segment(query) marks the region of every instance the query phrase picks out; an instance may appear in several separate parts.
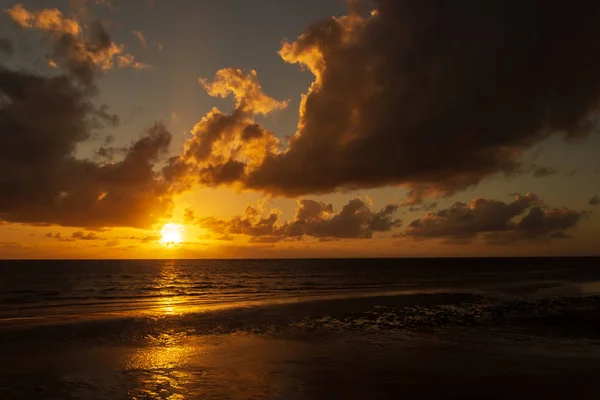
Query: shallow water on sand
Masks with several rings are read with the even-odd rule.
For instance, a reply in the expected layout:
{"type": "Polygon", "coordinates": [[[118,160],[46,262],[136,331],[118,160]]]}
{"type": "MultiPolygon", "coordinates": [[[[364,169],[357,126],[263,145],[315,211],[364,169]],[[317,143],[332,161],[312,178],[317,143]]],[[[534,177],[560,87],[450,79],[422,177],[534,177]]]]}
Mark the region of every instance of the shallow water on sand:
{"type": "Polygon", "coordinates": [[[524,398],[597,398],[600,363],[600,273],[596,259],[532,259],[489,262],[420,261],[408,266],[405,260],[345,260],[336,260],[328,267],[325,261],[281,261],[223,264],[157,262],[100,264],[96,271],[85,265],[78,274],[74,264],[51,267],[64,278],[42,283],[34,272],[45,264],[27,265],[16,271],[14,264],[0,266],[0,291],[5,301],[0,308],[0,399],[321,399],[524,398]],[[201,296],[184,288],[198,285],[212,267],[212,288],[201,296]],[[92,289],[108,299],[73,299],[76,295],[92,289]],[[151,300],[138,299],[156,291],[151,300]]]}
{"type": "Polygon", "coordinates": [[[3,371],[2,398],[85,399],[319,399],[342,398],[346,399],[449,398],[520,398],[527,393],[540,398],[598,398],[596,377],[600,370],[600,346],[596,343],[576,343],[571,340],[515,337],[505,332],[495,332],[492,338],[483,333],[474,341],[472,335],[477,332],[451,331],[441,334],[424,333],[414,334],[384,332],[379,334],[324,332],[309,334],[251,334],[245,333],[188,337],[170,333],[158,338],[148,338],[144,345],[113,345],[49,350],[42,358],[39,354],[21,353],[19,361],[11,366],[10,371],[3,371]]]}

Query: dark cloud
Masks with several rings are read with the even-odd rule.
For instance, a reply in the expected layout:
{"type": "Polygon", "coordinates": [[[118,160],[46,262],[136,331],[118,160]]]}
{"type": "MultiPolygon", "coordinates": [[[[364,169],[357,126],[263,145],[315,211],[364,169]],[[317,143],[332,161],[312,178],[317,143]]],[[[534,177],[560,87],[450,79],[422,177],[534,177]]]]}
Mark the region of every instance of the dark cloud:
{"type": "Polygon", "coordinates": [[[196,221],[199,225],[228,239],[232,235],[246,235],[251,237],[249,242],[258,243],[273,243],[290,239],[298,240],[305,236],[327,239],[337,238],[358,239],[371,239],[374,232],[388,232],[400,226],[401,221],[392,217],[398,209],[398,205],[389,205],[377,213],[372,211],[368,204],[357,198],[345,205],[339,213],[335,213],[332,205],[313,200],[299,199],[295,217],[291,222],[280,222],[279,214],[276,210],[268,212],[264,210],[264,206],[255,207],[248,205],[243,216],[238,216],[228,220],[213,218],[206,218],[196,221]]]}
{"type": "Polygon", "coordinates": [[[55,239],[62,242],[73,242],[77,240],[74,238],[62,236],[62,234],[60,233],[48,233],[47,232],[46,237],[51,239],[55,239]]]}
{"type": "Polygon", "coordinates": [[[153,165],[167,150],[172,137],[162,124],[157,124],[146,132],[144,136],[130,146],[121,162],[95,163],[89,160],[75,158],[73,154],[78,144],[89,139],[97,128],[115,122],[104,107],[95,107],[89,87],[83,87],[64,74],[49,78],[21,71],[12,71],[0,66],[0,139],[0,218],[9,222],[44,223],[83,227],[122,226],[149,227],[172,206],[167,186],[153,171],[153,165]]]}
{"type": "Polygon", "coordinates": [[[121,156],[127,154],[128,148],[126,147],[101,147],[97,149],[93,152],[99,157],[111,161],[117,156],[121,156]]]}
{"type": "MultiPolygon", "coordinates": [[[[214,166],[207,172],[212,179],[199,175],[211,185],[236,181],[240,186],[287,196],[398,184],[413,187],[415,203],[424,196],[447,195],[474,185],[490,174],[521,172],[520,158],[523,151],[553,134],[560,134],[567,138],[581,137],[589,133],[594,125],[592,118],[600,99],[600,2],[589,0],[562,2],[534,0],[512,1],[378,0],[372,17],[364,18],[356,5],[348,16],[328,19],[312,24],[294,43],[283,43],[280,54],[286,62],[301,64],[315,75],[314,82],[302,100],[298,130],[284,151],[270,150],[248,163],[241,157],[234,157],[237,163],[227,175],[214,166]]],[[[210,114],[200,123],[207,126],[188,143],[191,148],[231,134],[231,122],[239,112],[254,110],[244,106],[252,91],[234,94],[238,107],[231,116],[210,114]]],[[[220,80],[220,96],[246,86],[238,82],[220,80]]],[[[242,140],[223,143],[232,151],[242,140]]],[[[234,129],[239,138],[244,127],[234,129]]],[[[230,160],[226,155],[220,165],[230,160]]]]}
{"type": "Polygon", "coordinates": [[[97,235],[96,233],[92,232],[86,233],[82,231],[76,231],[70,236],[64,236],[60,233],[52,233],[50,232],[45,235],[48,238],[55,239],[64,242],[84,241],[88,241],[105,240],[97,235]]]}
{"type": "Polygon", "coordinates": [[[517,195],[513,202],[505,203],[501,201],[478,198],[469,203],[458,202],[449,208],[435,212],[429,212],[423,218],[413,221],[404,232],[403,236],[415,238],[420,240],[428,238],[441,238],[450,243],[469,243],[477,238],[482,238],[487,242],[497,244],[506,244],[526,240],[530,241],[547,240],[568,237],[566,231],[577,226],[584,213],[564,208],[560,209],[547,209],[539,198],[532,194],[523,196],[517,195]]]}
{"type": "Polygon", "coordinates": [[[78,232],[74,232],[71,236],[72,239],[87,241],[102,240],[102,238],[98,237],[96,233],[92,232],[87,233],[87,234],[81,231],[76,231],[78,232]]]}
{"type": "MultiPolygon", "coordinates": [[[[168,184],[153,170],[154,166],[167,152],[172,135],[158,122],[127,148],[106,147],[115,139],[111,134],[107,136],[104,147],[98,150],[96,154],[110,160],[118,154],[121,160],[99,163],[86,159],[77,159],[74,154],[78,145],[97,136],[101,128],[117,125],[120,119],[110,113],[106,105],[96,105],[94,97],[97,93],[96,80],[102,72],[116,66],[138,68],[135,59],[111,39],[101,23],[97,22],[82,24],[74,17],[67,17],[56,9],[28,10],[18,4],[5,11],[20,28],[40,30],[52,45],[49,59],[63,67],[64,73],[47,78],[24,70],[14,71],[0,65],[0,185],[0,220],[33,224],[54,224],[94,229],[107,226],[129,226],[147,228],[167,213],[172,204],[168,184]]],[[[67,239],[91,240],[95,234],[83,234],[79,237],[67,239]]]]}
{"type": "Polygon", "coordinates": [[[306,235],[319,238],[359,238],[368,239],[372,238],[374,232],[384,232],[389,231],[396,227],[400,226],[400,221],[393,218],[398,206],[394,205],[389,205],[377,213],[372,211],[367,203],[357,198],[348,202],[338,214],[333,213],[332,205],[309,200],[300,200],[294,221],[284,226],[283,230],[287,236],[297,236],[306,235]]]}
{"type": "Polygon", "coordinates": [[[0,37],[0,53],[5,53],[3,54],[11,56],[14,52],[14,47],[12,42],[5,38],[0,37]]]}
{"type": "Polygon", "coordinates": [[[550,176],[557,174],[559,172],[555,168],[542,166],[538,166],[534,168],[533,175],[538,178],[550,176]]]}
{"type": "Polygon", "coordinates": [[[594,195],[589,201],[589,205],[594,205],[592,206],[599,205],[600,203],[600,197],[598,195],[594,195]]]}

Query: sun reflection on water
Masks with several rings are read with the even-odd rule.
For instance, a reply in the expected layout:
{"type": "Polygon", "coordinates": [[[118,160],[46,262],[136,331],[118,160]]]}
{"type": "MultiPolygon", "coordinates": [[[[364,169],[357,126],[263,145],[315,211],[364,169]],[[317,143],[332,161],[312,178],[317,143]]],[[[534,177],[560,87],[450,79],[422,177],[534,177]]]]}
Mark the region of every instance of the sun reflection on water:
{"type": "MultiPolygon", "coordinates": [[[[188,289],[195,284],[176,261],[160,264],[160,271],[152,283],[152,290],[155,294],[155,306],[150,320],[151,326],[140,344],[125,351],[120,357],[120,369],[123,373],[122,378],[126,383],[128,396],[133,399],[153,399],[174,400],[204,398],[244,399],[249,398],[270,398],[275,391],[277,385],[270,376],[266,364],[255,362],[263,357],[270,347],[248,334],[214,335],[196,335],[197,329],[184,324],[191,320],[181,315],[189,313],[188,289]]],[[[202,305],[203,312],[211,306],[202,305]]]]}
{"type": "Polygon", "coordinates": [[[189,283],[186,275],[182,273],[180,269],[176,263],[166,263],[161,266],[161,271],[154,283],[154,286],[160,296],[158,300],[159,310],[166,315],[182,314],[182,309],[180,306],[185,296],[186,287],[189,283]]]}
{"type": "Polygon", "coordinates": [[[129,398],[136,399],[154,399],[171,400],[212,398],[216,399],[283,398],[277,396],[278,392],[289,392],[297,389],[297,381],[281,376],[281,368],[290,367],[284,361],[297,354],[305,355],[305,348],[300,349],[292,342],[262,338],[247,334],[197,336],[173,331],[155,336],[148,335],[144,347],[139,347],[125,353],[121,360],[121,368],[127,381],[129,398]]]}

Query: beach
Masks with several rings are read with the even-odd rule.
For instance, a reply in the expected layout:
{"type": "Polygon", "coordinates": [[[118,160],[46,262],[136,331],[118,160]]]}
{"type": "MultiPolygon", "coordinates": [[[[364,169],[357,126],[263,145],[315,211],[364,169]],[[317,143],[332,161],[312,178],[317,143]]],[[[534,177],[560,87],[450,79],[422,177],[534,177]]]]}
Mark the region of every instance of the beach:
{"type": "MultiPolygon", "coordinates": [[[[444,287],[427,282],[422,276],[434,275],[438,281],[444,281],[441,261],[418,262],[418,272],[406,261],[347,261],[347,268],[354,268],[355,279],[340,283],[334,279],[336,266],[342,269],[343,261],[298,262],[297,285],[306,279],[313,282],[312,289],[267,295],[266,286],[259,293],[232,296],[200,301],[186,294],[145,299],[84,299],[64,301],[43,299],[8,303],[10,289],[17,292],[16,278],[10,286],[3,280],[4,305],[0,326],[0,399],[324,399],[521,398],[528,395],[543,398],[595,398],[598,386],[595,378],[600,370],[600,298],[594,269],[597,259],[577,260],[532,260],[536,268],[516,270],[506,267],[456,261],[449,263],[464,278],[444,287]],[[413,276],[412,283],[403,287],[396,278],[408,275],[413,276]],[[524,278],[538,275],[534,283],[524,278]],[[322,269],[320,279],[313,271],[322,269]],[[383,275],[394,264],[396,269],[383,275]]],[[[97,278],[99,268],[121,269],[142,285],[143,279],[167,268],[172,274],[177,264],[156,261],[143,264],[122,264],[106,261],[87,275],[97,278]]],[[[266,270],[289,268],[294,262],[255,262],[251,268],[242,261],[222,264],[243,274],[262,276],[266,270]]],[[[80,288],[62,289],[62,297],[77,297],[72,294],[92,284],[102,286],[102,281],[88,282],[85,271],[91,267],[69,265],[63,268],[63,282],[76,276],[80,288]]],[[[185,279],[198,279],[207,262],[197,261],[179,269],[181,273],[197,271],[185,279]]],[[[213,269],[212,281],[220,280],[213,269]]],[[[227,283],[222,271],[221,284],[227,283]]]]}

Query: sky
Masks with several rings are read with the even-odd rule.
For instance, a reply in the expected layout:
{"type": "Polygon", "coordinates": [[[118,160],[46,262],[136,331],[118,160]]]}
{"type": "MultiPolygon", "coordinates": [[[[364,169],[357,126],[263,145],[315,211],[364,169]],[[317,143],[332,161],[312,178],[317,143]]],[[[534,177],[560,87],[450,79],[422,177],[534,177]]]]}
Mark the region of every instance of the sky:
{"type": "Polygon", "coordinates": [[[529,0],[518,2],[491,1],[307,0],[300,1],[190,0],[0,0],[0,259],[73,258],[450,257],[600,255],[596,240],[600,233],[600,140],[598,118],[600,99],[600,5],[591,0],[561,4],[529,0]]]}

